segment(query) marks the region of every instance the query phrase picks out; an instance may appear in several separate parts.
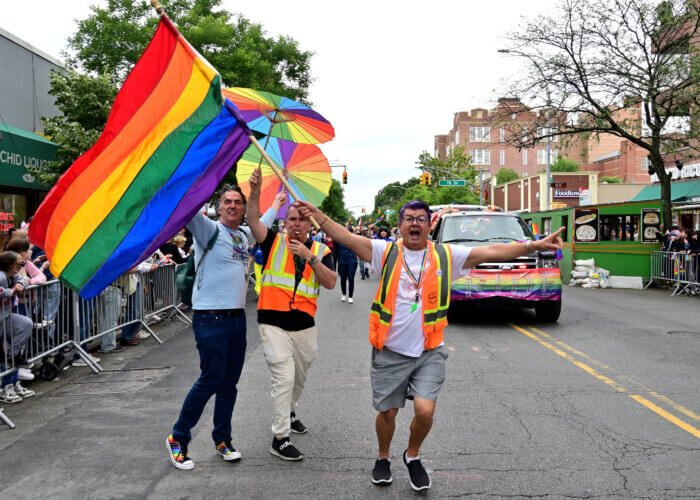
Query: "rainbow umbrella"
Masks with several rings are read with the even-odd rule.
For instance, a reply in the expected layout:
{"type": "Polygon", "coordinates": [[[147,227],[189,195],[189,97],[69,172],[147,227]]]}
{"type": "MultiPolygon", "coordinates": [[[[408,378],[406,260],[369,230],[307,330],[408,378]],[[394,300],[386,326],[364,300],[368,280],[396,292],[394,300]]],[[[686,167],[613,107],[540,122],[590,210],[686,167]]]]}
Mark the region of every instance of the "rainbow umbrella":
{"type": "MultiPolygon", "coordinates": [[[[264,151],[272,160],[283,169],[283,174],[297,199],[309,201],[318,207],[328,194],[332,183],[331,170],[328,161],[317,146],[308,144],[300,144],[271,137],[264,151]]],[[[284,189],[280,180],[257,148],[250,145],[238,161],[236,175],[238,185],[247,197],[250,193],[249,178],[253,171],[260,165],[263,177],[262,181],[260,207],[263,212],[271,206],[277,194],[284,189]]],[[[293,202],[288,198],[287,202],[278,213],[278,217],[285,217],[288,206],[293,202]]]]}
{"type": "Polygon", "coordinates": [[[334,138],[334,128],[324,117],[307,106],[287,98],[270,93],[247,88],[231,87],[222,90],[224,97],[229,99],[240,109],[240,113],[250,128],[263,134],[285,140],[305,144],[313,144],[324,143],[334,138]]]}

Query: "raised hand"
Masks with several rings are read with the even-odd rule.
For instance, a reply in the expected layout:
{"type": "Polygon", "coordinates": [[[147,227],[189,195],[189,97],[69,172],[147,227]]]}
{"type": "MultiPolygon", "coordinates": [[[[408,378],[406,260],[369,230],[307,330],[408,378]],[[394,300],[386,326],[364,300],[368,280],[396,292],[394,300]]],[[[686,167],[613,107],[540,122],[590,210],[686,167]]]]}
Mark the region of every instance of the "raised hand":
{"type": "Polygon", "coordinates": [[[567,228],[563,227],[553,233],[542,239],[533,243],[533,248],[534,246],[537,250],[548,251],[552,251],[561,250],[563,247],[563,242],[559,235],[567,228]]]}
{"type": "Polygon", "coordinates": [[[252,173],[249,179],[249,182],[251,190],[251,194],[259,195],[261,187],[262,181],[262,175],[260,167],[257,167],[252,173]]]}
{"type": "Polygon", "coordinates": [[[294,204],[301,216],[308,219],[312,216],[319,222],[323,222],[326,216],[315,206],[311,203],[307,201],[296,201],[294,204]]]}

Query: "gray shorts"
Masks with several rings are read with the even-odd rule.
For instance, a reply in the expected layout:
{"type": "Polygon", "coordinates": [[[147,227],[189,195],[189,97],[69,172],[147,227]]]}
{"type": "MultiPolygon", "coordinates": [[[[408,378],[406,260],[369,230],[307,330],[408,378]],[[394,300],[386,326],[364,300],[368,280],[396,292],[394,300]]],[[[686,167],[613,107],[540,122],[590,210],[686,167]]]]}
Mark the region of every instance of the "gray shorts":
{"type": "Polygon", "coordinates": [[[448,354],[443,345],[425,352],[418,358],[406,356],[387,349],[379,350],[372,348],[371,381],[373,396],[373,407],[379,411],[386,411],[393,408],[404,408],[406,399],[419,398],[436,401],[442,384],[445,379],[445,364],[448,354]]]}

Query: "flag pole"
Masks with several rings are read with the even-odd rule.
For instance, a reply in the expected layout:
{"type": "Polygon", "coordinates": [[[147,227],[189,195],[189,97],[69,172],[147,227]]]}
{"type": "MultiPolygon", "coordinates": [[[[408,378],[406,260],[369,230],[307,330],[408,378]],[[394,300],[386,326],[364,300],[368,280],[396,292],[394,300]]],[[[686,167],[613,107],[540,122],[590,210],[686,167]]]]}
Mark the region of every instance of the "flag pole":
{"type": "MultiPolygon", "coordinates": [[[[271,158],[267,154],[263,148],[251,132],[251,134],[248,136],[251,141],[259,151],[265,160],[279,179],[294,201],[299,201],[291,187],[285,178],[281,170],[271,158]]],[[[159,16],[163,16],[165,12],[159,0],[150,0],[151,5],[155,10],[159,16]]],[[[310,221],[316,229],[320,229],[320,225],[313,216],[310,216],[310,221]]]]}

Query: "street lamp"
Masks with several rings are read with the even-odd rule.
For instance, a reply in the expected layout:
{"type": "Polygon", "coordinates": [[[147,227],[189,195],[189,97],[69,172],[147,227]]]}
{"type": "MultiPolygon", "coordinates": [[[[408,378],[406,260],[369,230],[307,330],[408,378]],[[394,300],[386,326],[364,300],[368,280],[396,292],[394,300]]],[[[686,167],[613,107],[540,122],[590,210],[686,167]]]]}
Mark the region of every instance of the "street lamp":
{"type": "MultiPolygon", "coordinates": [[[[535,65],[543,80],[545,82],[547,98],[547,130],[546,165],[546,210],[550,210],[551,206],[551,118],[550,114],[551,106],[551,97],[546,77],[541,67],[536,60],[529,58],[530,62],[535,65]]],[[[518,53],[507,49],[497,49],[497,52],[504,54],[518,53]]],[[[521,52],[520,55],[524,55],[521,52]]]]}

